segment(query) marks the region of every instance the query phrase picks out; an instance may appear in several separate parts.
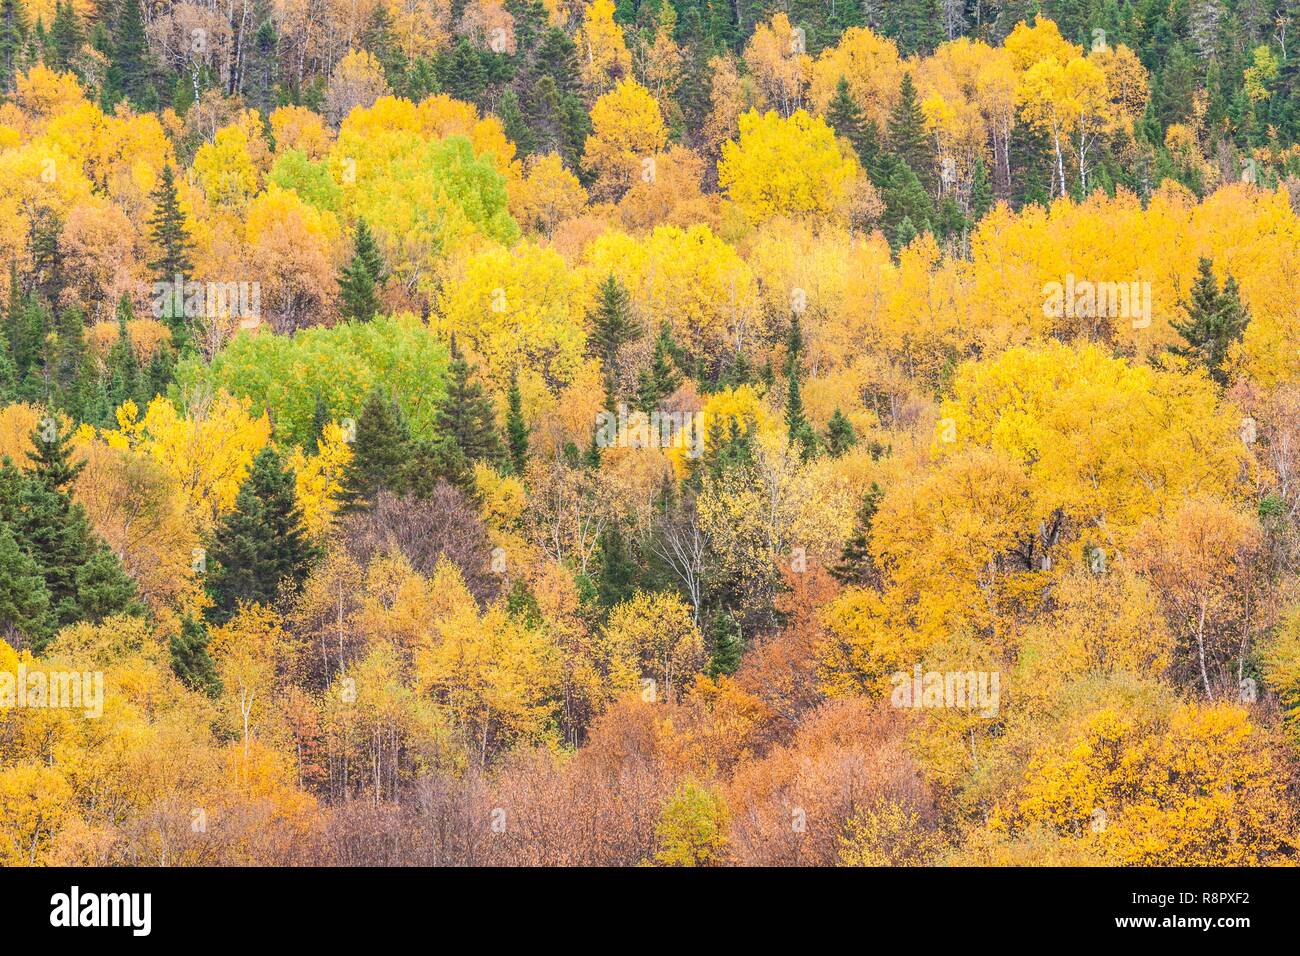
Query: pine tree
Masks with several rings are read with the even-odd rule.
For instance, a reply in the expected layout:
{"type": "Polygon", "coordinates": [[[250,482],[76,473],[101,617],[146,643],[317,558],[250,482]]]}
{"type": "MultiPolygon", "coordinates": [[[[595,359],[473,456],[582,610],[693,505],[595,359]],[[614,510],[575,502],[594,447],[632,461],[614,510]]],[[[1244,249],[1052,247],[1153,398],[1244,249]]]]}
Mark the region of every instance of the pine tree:
{"type": "Polygon", "coordinates": [[[870,551],[870,537],[872,525],[883,493],[877,484],[873,482],[858,511],[854,531],[843,547],[840,560],[831,571],[833,577],[845,586],[864,586],[875,580],[876,570],[870,551]]]}
{"type": "Polygon", "coordinates": [[[837,407],[829,420],[826,441],[827,450],[831,457],[838,458],[857,443],[857,434],[847,416],[837,407]]]}
{"type": "Polygon", "coordinates": [[[635,406],[648,414],[658,408],[664,399],[675,391],[682,384],[682,378],[671,355],[675,349],[670,328],[665,321],[656,340],[653,356],[649,367],[640,373],[635,406]]]}
{"type": "Polygon", "coordinates": [[[15,644],[14,635],[21,635],[34,644],[43,644],[49,637],[53,624],[50,612],[50,596],[37,561],[23,551],[9,526],[0,521],[0,635],[11,644],[15,644]]]}
{"type": "Polygon", "coordinates": [[[1223,386],[1228,384],[1228,370],[1225,366],[1231,346],[1241,340],[1250,318],[1241,301],[1235,279],[1230,275],[1220,293],[1210,259],[1202,257],[1199,261],[1197,277],[1194,281],[1189,300],[1185,305],[1189,319],[1170,323],[1187,344],[1171,346],[1169,350],[1203,368],[1214,381],[1223,386]]]}
{"type": "Polygon", "coordinates": [[[84,461],[74,462],[71,457],[73,432],[70,428],[66,433],[59,430],[58,423],[51,418],[45,418],[30,435],[32,447],[27,453],[31,476],[52,493],[69,493],[72,484],[84,468],[84,461]]]}
{"type": "Polygon", "coordinates": [[[617,361],[619,353],[624,345],[638,338],[644,331],[643,325],[632,313],[629,292],[614,275],[610,273],[599,287],[599,301],[590,318],[592,331],[589,340],[589,348],[593,356],[600,360],[605,376],[607,393],[612,397],[616,397],[617,385],[617,361]]]}
{"type": "Polygon", "coordinates": [[[117,309],[118,325],[118,335],[107,356],[106,365],[108,400],[114,411],[128,400],[135,401],[139,406],[143,397],[139,363],[130,339],[128,322],[133,318],[133,310],[129,299],[124,293],[117,309]]]}
{"type": "Polygon", "coordinates": [[[331,419],[328,407],[318,390],[314,396],[313,419],[311,429],[311,435],[308,442],[307,449],[310,454],[314,455],[319,453],[321,440],[324,434],[324,429],[331,419]]]}
{"type": "Polygon", "coordinates": [[[714,616],[709,629],[712,652],[707,674],[715,679],[721,675],[729,675],[735,673],[743,658],[744,644],[739,623],[727,612],[723,611],[714,616]]]}
{"type": "Polygon", "coordinates": [[[801,456],[805,461],[811,459],[816,453],[817,437],[805,414],[801,395],[800,380],[802,373],[803,338],[798,314],[792,315],[789,333],[787,337],[786,374],[788,379],[785,418],[789,443],[799,447],[801,456]]]}
{"type": "Polygon", "coordinates": [[[597,569],[596,595],[599,606],[607,610],[631,598],[635,589],[637,567],[629,555],[626,540],[616,522],[606,526],[598,536],[596,565],[597,569]]]}
{"type": "Polygon", "coordinates": [[[533,153],[536,147],[535,137],[525,117],[518,97],[513,88],[507,88],[502,96],[497,110],[506,138],[515,144],[519,157],[524,158],[533,153]]]}
{"type": "Polygon", "coordinates": [[[51,628],[44,636],[29,635],[37,652],[55,629],[83,620],[94,623],[112,614],[142,614],[144,610],[136,598],[135,587],[112,551],[93,534],[83,507],[72,500],[71,488],[84,463],[70,460],[71,430],[60,432],[52,419],[47,419],[31,433],[30,470],[22,473],[6,458],[0,468],[0,526],[6,526],[22,552],[36,563],[48,594],[51,628]]]}
{"type": "Polygon", "coordinates": [[[216,624],[228,622],[241,602],[271,605],[284,593],[297,593],[318,553],[308,538],[297,501],[293,473],[284,467],[279,453],[269,446],[258,453],[236,499],[234,510],[223,517],[214,534],[209,553],[210,568],[205,587],[213,602],[207,617],[216,624]]]}
{"type": "Polygon", "coordinates": [[[35,401],[44,400],[46,391],[41,360],[50,325],[49,316],[34,296],[22,293],[15,269],[11,269],[9,302],[5,317],[5,332],[19,397],[35,401]]]}
{"type": "Polygon", "coordinates": [[[111,108],[120,97],[125,96],[138,110],[147,111],[155,106],[156,96],[152,85],[144,21],[140,0],[123,0],[113,26],[111,56],[105,86],[106,105],[111,108]]]}
{"type": "Polygon", "coordinates": [[[158,251],[158,256],[148,263],[156,281],[170,284],[179,276],[184,280],[189,277],[193,267],[190,255],[193,247],[179,202],[173,168],[168,163],[163,169],[151,197],[154,207],[148,223],[150,240],[158,251]]]}
{"type": "Polygon", "coordinates": [[[459,490],[471,499],[477,495],[472,464],[454,442],[439,440],[413,442],[409,459],[398,475],[396,481],[387,489],[394,493],[408,495],[417,499],[427,499],[431,497],[439,483],[446,482],[459,490]]]}
{"type": "Polygon", "coordinates": [[[895,251],[903,247],[921,231],[929,231],[934,214],[933,207],[929,198],[916,175],[906,163],[897,163],[882,194],[885,208],[882,224],[895,251]],[[907,228],[902,227],[906,220],[907,228]]]}
{"type": "Polygon", "coordinates": [[[827,108],[826,119],[837,134],[848,140],[853,147],[864,169],[869,171],[876,165],[879,148],[874,123],[868,122],[862,109],[853,98],[846,78],[841,77],[836,88],[836,93],[827,108]]]}
{"type": "Polygon", "coordinates": [[[362,38],[362,46],[376,57],[383,69],[385,77],[390,87],[395,90],[400,90],[404,84],[408,62],[401,45],[393,35],[392,24],[387,4],[376,4],[362,38]]]}
{"type": "Polygon", "coordinates": [[[11,357],[8,336],[0,333],[0,404],[10,404],[18,399],[18,374],[11,357]]]}
{"type": "Polygon", "coordinates": [[[380,491],[388,490],[400,493],[404,490],[405,471],[412,454],[412,442],[406,423],[398,406],[377,388],[369,393],[357,420],[355,440],[352,445],[352,456],[344,472],[341,497],[345,510],[354,511],[368,506],[380,491]]]}
{"type": "Polygon", "coordinates": [[[48,355],[46,361],[50,402],[75,419],[82,419],[88,397],[86,390],[88,383],[86,376],[90,358],[85,339],[85,318],[79,306],[71,306],[60,313],[54,332],[47,340],[48,355]]]}
{"type": "Polygon", "coordinates": [[[816,434],[805,416],[798,375],[791,375],[788,380],[785,419],[789,444],[799,447],[802,458],[806,461],[815,456],[817,445],[816,434]]]}
{"type": "Polygon", "coordinates": [[[924,115],[918,102],[911,72],[904,74],[899,91],[899,98],[889,116],[888,129],[889,146],[894,155],[913,171],[928,196],[934,193],[934,172],[933,151],[930,139],[927,135],[924,115]]]}
{"type": "Polygon", "coordinates": [[[978,224],[993,206],[993,197],[991,184],[986,166],[982,157],[978,157],[974,169],[970,200],[970,220],[972,224],[978,224]]]}
{"type": "Polygon", "coordinates": [[[449,442],[455,445],[469,462],[497,463],[503,455],[492,402],[483,392],[480,384],[471,380],[472,370],[457,349],[453,340],[448,382],[446,392],[435,413],[435,428],[440,441],[449,442]]]}
{"type": "Polygon", "coordinates": [[[25,62],[25,51],[30,33],[30,22],[22,0],[0,0],[0,93],[8,93],[14,90],[16,75],[25,62]]]}
{"type": "Polygon", "coordinates": [[[522,409],[522,399],[518,383],[517,369],[512,371],[507,397],[506,439],[509,456],[515,475],[522,477],[526,470],[529,442],[529,429],[524,420],[522,409]]]}
{"type": "Polygon", "coordinates": [[[75,58],[85,41],[85,34],[80,20],[70,0],[66,3],[56,0],[55,15],[49,37],[52,61],[49,65],[58,72],[71,70],[75,58]]]}
{"type": "Polygon", "coordinates": [[[182,619],[180,630],[169,639],[172,670],[181,681],[191,688],[215,698],[220,694],[222,685],[214,664],[208,652],[209,633],[202,621],[188,614],[182,619]]]}
{"type": "Polygon", "coordinates": [[[386,276],[382,257],[372,234],[364,220],[359,220],[355,237],[353,257],[341,271],[338,282],[341,302],[340,311],[345,318],[366,322],[373,319],[379,307],[378,290],[386,276]]]}
{"type": "MultiPolygon", "coordinates": [[[[154,204],[154,209],[148,222],[150,240],[158,252],[157,257],[148,263],[158,288],[173,289],[175,283],[181,283],[182,290],[193,268],[191,257],[192,244],[180,205],[172,167],[168,164],[164,167],[151,198],[154,204]]],[[[182,307],[178,308],[173,295],[162,295],[163,309],[161,318],[171,330],[173,346],[178,353],[185,354],[193,346],[193,331],[182,307]]]]}
{"type": "Polygon", "coordinates": [[[462,39],[452,47],[440,55],[438,60],[439,76],[443,89],[454,98],[477,104],[486,89],[488,78],[480,53],[467,40],[462,39]]]}
{"type": "Polygon", "coordinates": [[[30,246],[32,266],[30,275],[34,278],[33,290],[44,303],[56,303],[60,301],[64,283],[63,253],[61,242],[63,223],[50,210],[37,211],[33,225],[30,246]]]}

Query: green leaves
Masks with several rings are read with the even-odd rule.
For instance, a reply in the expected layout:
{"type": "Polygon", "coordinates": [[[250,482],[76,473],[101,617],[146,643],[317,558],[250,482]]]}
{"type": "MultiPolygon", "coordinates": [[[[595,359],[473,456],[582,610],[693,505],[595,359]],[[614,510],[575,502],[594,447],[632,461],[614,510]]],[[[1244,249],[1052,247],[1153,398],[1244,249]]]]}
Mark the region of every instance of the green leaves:
{"type": "Polygon", "coordinates": [[[278,440],[308,446],[313,438],[318,395],[333,420],[357,419],[370,389],[379,385],[395,397],[416,437],[431,437],[436,404],[442,397],[447,366],[447,351],[416,317],[408,315],[303,330],[291,336],[265,334],[237,336],[207,367],[197,360],[184,361],[176,371],[182,393],[195,384],[224,389],[236,396],[250,398],[255,408],[270,409],[278,440]]]}

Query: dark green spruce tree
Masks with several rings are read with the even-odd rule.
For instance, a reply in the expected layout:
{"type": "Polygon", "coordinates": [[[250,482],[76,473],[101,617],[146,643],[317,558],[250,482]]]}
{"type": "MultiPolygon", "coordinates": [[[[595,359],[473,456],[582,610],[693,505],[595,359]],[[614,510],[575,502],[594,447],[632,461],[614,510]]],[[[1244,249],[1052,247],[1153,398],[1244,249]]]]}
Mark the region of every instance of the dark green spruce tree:
{"type": "Polygon", "coordinates": [[[281,595],[297,593],[317,556],[317,548],[309,541],[295,494],[294,474],[284,466],[279,453],[269,446],[258,453],[236,499],[234,509],[222,519],[214,533],[207,557],[208,563],[205,586],[213,602],[207,613],[210,622],[221,625],[230,619],[241,602],[272,606],[281,595]]]}
{"type": "Polygon", "coordinates": [[[49,53],[47,65],[56,71],[63,72],[72,70],[75,59],[85,41],[85,32],[71,0],[65,3],[56,0],[56,11],[49,35],[49,53]]]}
{"type": "Polygon", "coordinates": [[[857,443],[857,434],[852,424],[837,406],[829,420],[825,442],[828,453],[832,458],[839,458],[857,443]]]}
{"type": "Polygon", "coordinates": [[[612,399],[617,397],[617,362],[619,353],[623,346],[637,339],[644,331],[642,323],[633,315],[629,292],[614,275],[610,273],[600,285],[598,302],[590,318],[592,331],[588,341],[591,354],[601,362],[605,377],[606,392],[612,399]]]}
{"type": "Polygon", "coordinates": [[[473,371],[457,348],[453,339],[446,391],[435,412],[435,428],[439,441],[455,445],[468,462],[499,463],[503,454],[493,404],[478,382],[472,380],[473,371]]]}
{"type": "Polygon", "coordinates": [[[709,676],[716,678],[722,675],[734,674],[741,662],[743,656],[744,644],[739,623],[727,611],[721,611],[712,618],[709,628],[710,643],[712,651],[708,671],[709,676]]]}
{"type": "Polygon", "coordinates": [[[28,470],[20,471],[7,458],[0,467],[0,525],[6,528],[22,552],[35,563],[48,595],[51,631],[30,637],[33,648],[39,651],[56,628],[81,621],[96,623],[112,614],[143,614],[134,584],[111,549],[95,535],[82,506],[72,500],[71,487],[84,464],[71,459],[72,430],[60,431],[55,420],[46,418],[32,431],[28,470]]]}
{"type": "Polygon", "coordinates": [[[0,0],[0,95],[14,91],[16,75],[25,65],[27,46],[31,28],[29,18],[22,0],[0,0]]]}
{"type": "Polygon", "coordinates": [[[385,490],[400,494],[406,492],[406,477],[413,449],[413,443],[404,417],[395,401],[376,388],[369,393],[357,419],[351,457],[343,476],[341,498],[345,512],[368,508],[378,493],[385,490]]]}
{"type": "Polygon", "coordinates": [[[676,349],[672,339],[670,325],[665,321],[657,338],[650,366],[640,372],[635,405],[642,411],[649,413],[657,409],[665,398],[681,387],[683,378],[672,356],[676,349]]]}
{"type": "Polygon", "coordinates": [[[1229,276],[1220,292],[1211,260],[1203,257],[1199,260],[1198,272],[1185,307],[1188,317],[1185,321],[1172,321],[1172,326],[1186,344],[1170,346],[1171,351],[1205,370],[1214,381],[1223,386],[1227,386],[1229,371],[1226,366],[1230,347],[1241,339],[1250,318],[1241,301],[1235,278],[1229,276]]]}
{"type": "Polygon", "coordinates": [[[860,507],[856,519],[855,528],[843,547],[840,559],[831,570],[832,577],[846,586],[864,586],[874,581],[877,572],[870,551],[870,538],[871,530],[883,493],[877,484],[873,482],[860,507]]]}
{"type": "Polygon", "coordinates": [[[927,134],[924,114],[920,107],[910,71],[905,73],[900,84],[898,100],[890,113],[888,121],[888,140],[889,148],[896,158],[906,164],[914,173],[928,196],[933,196],[935,188],[934,152],[930,138],[927,134]]]}
{"type": "Polygon", "coordinates": [[[105,105],[111,108],[123,97],[127,98],[136,109],[143,111],[151,110],[157,105],[152,76],[143,14],[140,0],[122,0],[111,31],[111,55],[104,88],[105,105]]]}
{"type": "Polygon", "coordinates": [[[200,691],[214,698],[219,695],[222,687],[215,665],[208,651],[209,636],[204,622],[188,614],[182,619],[180,630],[170,638],[170,651],[172,668],[177,677],[190,688],[200,691]]]}
{"type": "Polygon", "coordinates": [[[183,309],[184,283],[189,278],[193,268],[191,253],[193,247],[179,202],[173,169],[169,164],[164,167],[151,198],[155,207],[147,224],[149,238],[158,255],[148,263],[155,282],[155,301],[161,305],[163,314],[156,316],[166,324],[171,332],[173,348],[180,354],[187,352],[193,344],[193,331],[183,309]],[[178,306],[170,292],[176,282],[181,283],[181,302],[178,306]]]}
{"type": "Polygon", "coordinates": [[[522,411],[522,399],[519,387],[517,370],[512,370],[507,396],[506,433],[506,443],[510,461],[514,474],[521,477],[525,474],[527,463],[529,444],[529,429],[524,419],[522,411]]]}
{"type": "Polygon", "coordinates": [[[368,322],[374,318],[379,307],[379,290],[386,277],[383,260],[372,233],[364,220],[359,220],[354,241],[354,252],[350,261],[344,266],[339,275],[340,311],[345,318],[357,321],[368,322]]]}

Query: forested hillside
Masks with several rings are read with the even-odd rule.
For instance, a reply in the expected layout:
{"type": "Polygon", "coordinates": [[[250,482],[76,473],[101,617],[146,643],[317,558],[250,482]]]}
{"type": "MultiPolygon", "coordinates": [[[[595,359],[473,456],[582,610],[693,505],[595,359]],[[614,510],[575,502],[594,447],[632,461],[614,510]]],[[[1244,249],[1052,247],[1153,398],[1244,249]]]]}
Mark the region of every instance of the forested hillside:
{"type": "Polygon", "coordinates": [[[1300,83],[1292,2],[645,1],[233,0],[229,3],[0,0],[0,864],[1239,865],[1290,863],[1300,837],[1300,83]]]}

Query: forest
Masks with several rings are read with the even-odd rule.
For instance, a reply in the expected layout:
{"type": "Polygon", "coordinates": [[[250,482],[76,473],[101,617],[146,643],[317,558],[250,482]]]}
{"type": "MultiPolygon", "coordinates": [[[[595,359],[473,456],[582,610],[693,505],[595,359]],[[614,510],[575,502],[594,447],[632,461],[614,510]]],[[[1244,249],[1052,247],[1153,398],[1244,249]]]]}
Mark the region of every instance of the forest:
{"type": "Polygon", "coordinates": [[[1300,845],[1300,60],[1291,0],[0,0],[0,866],[1254,866],[1291,864],[1300,845]]]}

